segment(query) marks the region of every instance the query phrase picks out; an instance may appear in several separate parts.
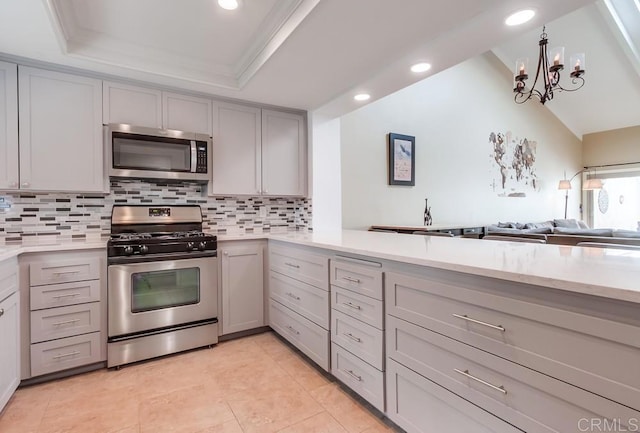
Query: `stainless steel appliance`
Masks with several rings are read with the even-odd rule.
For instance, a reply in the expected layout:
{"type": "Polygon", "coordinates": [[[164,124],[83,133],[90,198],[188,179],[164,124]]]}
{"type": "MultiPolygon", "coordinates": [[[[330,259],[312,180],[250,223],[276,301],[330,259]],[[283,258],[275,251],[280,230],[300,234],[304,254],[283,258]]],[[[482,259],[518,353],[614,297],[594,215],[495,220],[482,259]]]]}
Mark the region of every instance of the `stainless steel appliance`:
{"type": "Polygon", "coordinates": [[[115,177],[174,180],[188,180],[202,182],[206,182],[210,179],[211,155],[211,138],[205,134],[188,133],[180,131],[139,127],[123,124],[109,124],[105,129],[105,146],[107,170],[108,175],[115,177]]]}
{"type": "Polygon", "coordinates": [[[108,367],[115,367],[132,362],[217,343],[218,339],[217,248],[217,237],[202,233],[202,217],[200,206],[136,206],[114,205],[111,218],[111,237],[107,244],[108,266],[108,328],[107,361],[108,367]]]}

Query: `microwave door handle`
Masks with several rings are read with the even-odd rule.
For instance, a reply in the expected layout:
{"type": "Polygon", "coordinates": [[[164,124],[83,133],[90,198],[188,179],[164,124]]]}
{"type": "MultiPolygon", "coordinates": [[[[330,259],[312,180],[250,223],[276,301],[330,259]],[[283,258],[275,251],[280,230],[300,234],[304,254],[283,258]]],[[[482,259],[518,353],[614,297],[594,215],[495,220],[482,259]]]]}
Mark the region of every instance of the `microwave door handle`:
{"type": "Polygon", "coordinates": [[[191,157],[191,168],[190,172],[195,173],[197,168],[197,152],[196,141],[191,140],[193,141],[190,141],[191,157]]]}

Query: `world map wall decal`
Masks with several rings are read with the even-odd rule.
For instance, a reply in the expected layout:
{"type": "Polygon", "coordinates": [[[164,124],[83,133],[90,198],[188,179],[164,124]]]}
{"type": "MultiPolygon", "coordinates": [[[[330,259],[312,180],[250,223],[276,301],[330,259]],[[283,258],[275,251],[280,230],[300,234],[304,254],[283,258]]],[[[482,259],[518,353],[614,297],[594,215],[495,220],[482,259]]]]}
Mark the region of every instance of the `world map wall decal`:
{"type": "Polygon", "coordinates": [[[504,132],[491,132],[489,136],[491,168],[491,188],[501,197],[526,197],[528,192],[539,191],[538,180],[535,167],[537,142],[526,138],[520,138],[513,135],[511,131],[504,132]]]}

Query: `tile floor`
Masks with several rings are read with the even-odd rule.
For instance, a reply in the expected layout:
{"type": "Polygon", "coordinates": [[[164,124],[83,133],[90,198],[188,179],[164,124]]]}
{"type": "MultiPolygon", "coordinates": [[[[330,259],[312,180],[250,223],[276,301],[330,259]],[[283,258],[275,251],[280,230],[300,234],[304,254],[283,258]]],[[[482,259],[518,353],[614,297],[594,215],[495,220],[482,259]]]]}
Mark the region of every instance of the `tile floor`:
{"type": "Polygon", "coordinates": [[[105,369],[73,377],[19,389],[0,416],[0,433],[60,433],[65,432],[100,433],[160,433],[165,432],[208,433],[374,433],[394,431],[340,388],[338,384],[320,373],[273,333],[269,332],[217,344],[213,349],[203,349],[128,366],[118,371],[105,369]]]}

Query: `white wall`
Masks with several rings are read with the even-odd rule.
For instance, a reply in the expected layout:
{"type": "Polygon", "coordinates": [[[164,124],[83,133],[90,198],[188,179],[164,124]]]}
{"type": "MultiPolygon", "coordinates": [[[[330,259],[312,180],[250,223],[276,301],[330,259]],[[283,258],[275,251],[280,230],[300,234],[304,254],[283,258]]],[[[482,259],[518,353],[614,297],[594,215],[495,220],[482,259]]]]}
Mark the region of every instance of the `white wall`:
{"type": "MultiPolygon", "coordinates": [[[[581,142],[536,100],[518,106],[513,100],[511,72],[491,53],[486,53],[440,73],[346,115],[341,120],[342,192],[343,228],[365,228],[373,224],[422,225],[425,200],[428,196],[434,224],[486,224],[499,221],[537,221],[564,217],[564,193],[557,190],[558,181],[563,178],[564,170],[570,176],[581,168],[581,142]],[[526,198],[498,197],[491,187],[492,147],[488,140],[490,132],[506,132],[538,142],[535,166],[541,191],[527,194],[526,198]],[[386,136],[390,132],[416,136],[416,187],[391,186],[387,185],[387,153],[386,136]]],[[[579,182],[574,181],[574,190],[570,191],[569,217],[579,218],[579,182]]],[[[571,98],[570,94],[558,94],[557,98],[571,98]]]]}
{"type": "Polygon", "coordinates": [[[313,144],[312,148],[313,194],[313,231],[324,231],[339,230],[342,226],[341,186],[340,169],[340,119],[328,119],[314,112],[310,117],[313,144]]]}

